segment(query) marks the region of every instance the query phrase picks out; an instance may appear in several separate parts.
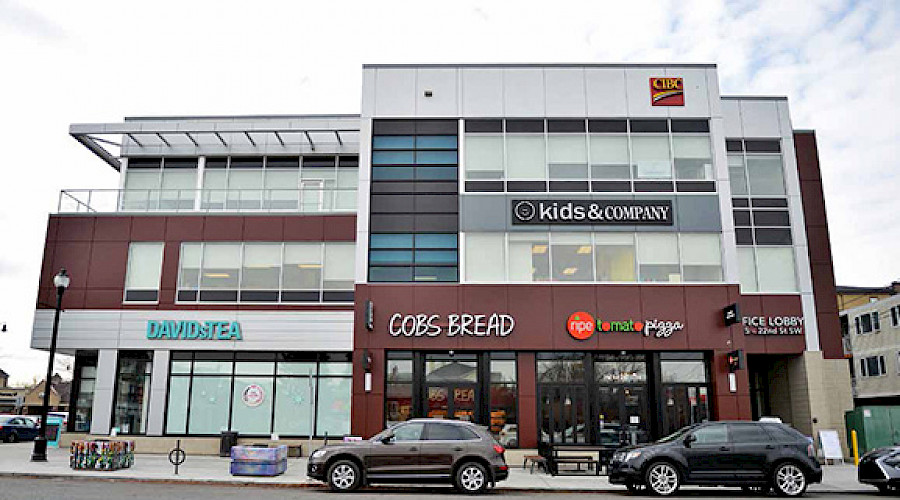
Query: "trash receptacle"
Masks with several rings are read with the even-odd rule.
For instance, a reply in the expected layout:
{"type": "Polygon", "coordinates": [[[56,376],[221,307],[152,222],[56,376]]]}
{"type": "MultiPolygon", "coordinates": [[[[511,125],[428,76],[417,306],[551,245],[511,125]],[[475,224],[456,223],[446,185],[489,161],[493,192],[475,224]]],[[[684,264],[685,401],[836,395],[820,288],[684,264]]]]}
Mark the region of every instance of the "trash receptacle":
{"type": "Polygon", "coordinates": [[[230,457],[231,453],[231,448],[237,445],[238,437],[238,433],[233,431],[221,431],[220,447],[219,456],[222,457],[230,457]]]}

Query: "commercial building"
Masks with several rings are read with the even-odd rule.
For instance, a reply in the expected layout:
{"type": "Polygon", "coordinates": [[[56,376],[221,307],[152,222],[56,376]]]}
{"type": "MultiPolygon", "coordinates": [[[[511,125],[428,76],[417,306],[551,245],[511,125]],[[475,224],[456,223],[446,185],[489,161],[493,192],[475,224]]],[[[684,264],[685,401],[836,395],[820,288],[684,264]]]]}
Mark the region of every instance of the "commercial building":
{"type": "Polygon", "coordinates": [[[887,298],[842,311],[840,317],[847,354],[850,360],[850,368],[854,401],[857,406],[880,405],[900,405],[900,296],[894,295],[887,298]]]}
{"type": "MultiPolygon", "coordinates": [[[[608,444],[652,440],[691,422],[776,415],[805,432],[843,428],[843,411],[851,407],[849,376],[843,354],[814,132],[793,130],[785,97],[721,97],[715,65],[364,65],[361,116],[128,117],[123,123],[72,125],[71,134],[122,173],[120,190],[65,191],[58,214],[50,216],[39,303],[53,303],[52,275],[62,266],[73,276],[61,323],[60,349],[77,356],[72,430],[102,434],[114,427],[121,433],[213,439],[224,428],[250,436],[371,435],[394,422],[421,416],[467,419],[487,425],[508,445],[533,449],[539,442],[608,444]],[[121,143],[121,153],[111,154],[100,139],[121,143]]],[[[53,311],[37,307],[32,346],[47,349],[53,311]]]]}

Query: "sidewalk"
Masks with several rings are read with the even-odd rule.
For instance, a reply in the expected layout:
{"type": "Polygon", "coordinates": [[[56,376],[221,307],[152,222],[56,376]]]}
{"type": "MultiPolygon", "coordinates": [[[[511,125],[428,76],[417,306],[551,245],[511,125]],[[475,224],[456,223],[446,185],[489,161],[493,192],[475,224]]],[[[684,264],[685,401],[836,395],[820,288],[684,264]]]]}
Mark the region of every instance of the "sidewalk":
{"type": "MultiPolygon", "coordinates": [[[[179,469],[179,475],[174,475],[174,469],[165,455],[139,454],[135,456],[135,464],[132,468],[116,471],[87,471],[70,469],[68,462],[68,449],[48,449],[48,463],[30,463],[32,443],[0,444],[0,476],[16,476],[115,479],[131,481],[200,483],[292,487],[307,487],[324,488],[323,483],[306,478],[306,458],[289,459],[287,471],[283,475],[275,477],[236,477],[229,474],[229,459],[209,456],[188,456],[185,462],[179,469]]],[[[610,484],[604,476],[561,476],[553,477],[538,471],[531,475],[527,469],[512,467],[509,479],[498,484],[497,490],[593,492],[606,492],[625,491],[624,487],[610,484]]],[[[874,488],[862,485],[856,481],[856,469],[851,465],[825,466],[823,483],[811,485],[808,491],[824,493],[875,492],[874,488]]]]}

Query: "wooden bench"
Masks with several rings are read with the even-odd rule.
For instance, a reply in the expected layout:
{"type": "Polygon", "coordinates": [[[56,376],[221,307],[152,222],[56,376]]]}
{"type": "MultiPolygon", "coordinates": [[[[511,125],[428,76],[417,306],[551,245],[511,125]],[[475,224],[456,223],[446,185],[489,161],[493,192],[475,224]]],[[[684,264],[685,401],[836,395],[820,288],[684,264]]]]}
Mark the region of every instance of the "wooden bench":
{"type": "Polygon", "coordinates": [[[587,465],[587,470],[595,469],[596,476],[600,474],[600,461],[592,456],[586,455],[558,455],[553,458],[555,473],[555,475],[560,475],[559,464],[575,464],[577,468],[576,472],[582,472],[581,465],[587,465]]]}
{"type": "Polygon", "coordinates": [[[523,468],[528,467],[528,463],[531,462],[530,473],[533,474],[535,465],[537,465],[538,469],[544,469],[545,472],[549,472],[547,465],[547,459],[540,455],[524,455],[523,468]]]}

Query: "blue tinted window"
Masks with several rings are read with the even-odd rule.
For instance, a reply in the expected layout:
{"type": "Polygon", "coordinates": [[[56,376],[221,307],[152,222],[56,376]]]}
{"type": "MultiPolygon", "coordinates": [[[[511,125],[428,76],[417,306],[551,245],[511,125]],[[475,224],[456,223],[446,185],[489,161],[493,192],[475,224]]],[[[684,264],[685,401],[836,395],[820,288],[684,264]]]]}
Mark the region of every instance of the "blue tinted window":
{"type": "Polygon", "coordinates": [[[369,273],[369,282],[408,282],[412,281],[412,267],[371,267],[369,273]]]}
{"type": "Polygon", "coordinates": [[[416,234],[416,238],[415,243],[417,248],[457,248],[457,234],[453,233],[447,234],[416,234]]]}
{"type": "Polygon", "coordinates": [[[372,155],[372,164],[375,165],[403,164],[414,164],[413,152],[409,151],[374,151],[372,155]]]}
{"type": "Polygon", "coordinates": [[[412,251],[396,250],[372,250],[370,253],[370,263],[375,264],[411,264],[413,255],[412,251]]]}
{"type": "Polygon", "coordinates": [[[416,147],[420,149],[457,149],[457,136],[416,136],[416,147]]]}
{"type": "Polygon", "coordinates": [[[427,250],[425,251],[416,251],[415,256],[416,264],[457,264],[457,252],[444,250],[443,251],[427,250]]]}
{"type": "Polygon", "coordinates": [[[371,234],[370,248],[412,248],[413,244],[413,234],[371,234]]]}
{"type": "Polygon", "coordinates": [[[419,267],[415,268],[415,281],[427,281],[450,282],[457,281],[457,267],[419,267]]]}
{"type": "Polygon", "coordinates": [[[414,149],[414,136],[376,136],[373,140],[373,149],[414,149]]]}
{"type": "Polygon", "coordinates": [[[413,167],[373,167],[373,180],[409,180],[413,179],[413,167]]]}
{"type": "Polygon", "coordinates": [[[457,172],[457,168],[455,167],[416,167],[416,179],[423,180],[456,180],[458,175],[457,172]]]}
{"type": "Polygon", "coordinates": [[[416,154],[416,164],[457,164],[457,151],[418,151],[416,154]]]}

